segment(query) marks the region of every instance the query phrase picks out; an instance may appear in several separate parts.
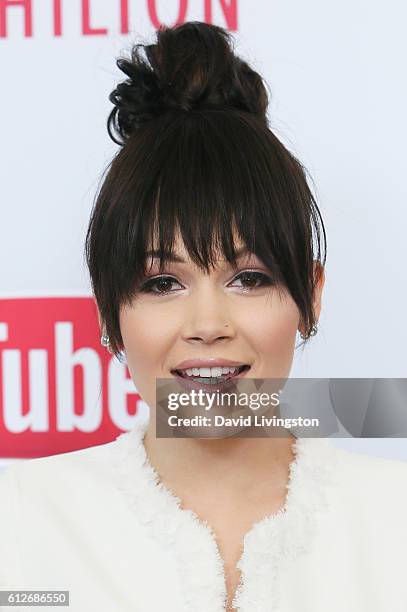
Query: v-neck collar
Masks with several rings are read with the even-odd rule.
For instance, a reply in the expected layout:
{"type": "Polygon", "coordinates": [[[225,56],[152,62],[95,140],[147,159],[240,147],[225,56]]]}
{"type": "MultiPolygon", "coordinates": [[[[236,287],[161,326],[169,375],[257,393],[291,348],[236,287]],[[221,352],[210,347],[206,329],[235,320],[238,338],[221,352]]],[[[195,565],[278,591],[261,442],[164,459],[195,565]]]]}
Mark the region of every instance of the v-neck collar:
{"type": "MultiPolygon", "coordinates": [[[[143,443],[148,421],[141,421],[131,430],[118,436],[114,443],[113,471],[116,483],[140,521],[155,540],[173,553],[182,576],[182,584],[184,600],[184,612],[220,612],[225,610],[227,594],[224,567],[214,532],[208,523],[200,519],[193,510],[181,508],[182,501],[160,481],[159,476],[149,461],[143,443]]],[[[232,605],[238,612],[278,612],[280,596],[278,585],[278,575],[283,563],[308,550],[318,528],[318,515],[329,507],[329,487],[334,482],[336,453],[335,448],[324,438],[297,438],[293,444],[294,459],[290,465],[286,499],[283,508],[255,523],[245,535],[243,542],[243,552],[236,566],[241,572],[240,583],[236,591],[232,605]]]]}

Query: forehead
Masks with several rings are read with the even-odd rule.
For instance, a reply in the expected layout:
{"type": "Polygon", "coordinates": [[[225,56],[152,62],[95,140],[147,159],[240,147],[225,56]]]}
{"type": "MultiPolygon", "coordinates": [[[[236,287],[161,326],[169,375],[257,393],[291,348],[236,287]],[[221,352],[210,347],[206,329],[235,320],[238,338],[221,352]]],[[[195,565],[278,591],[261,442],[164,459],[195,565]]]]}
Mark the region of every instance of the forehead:
{"type": "MultiPolygon", "coordinates": [[[[173,255],[167,254],[166,259],[181,263],[189,261],[190,257],[180,234],[178,230],[174,236],[173,255]]],[[[235,231],[233,234],[233,242],[236,252],[237,257],[242,258],[249,257],[251,253],[248,250],[245,244],[235,231]]],[[[159,257],[158,250],[159,252],[159,245],[157,239],[155,239],[153,245],[146,253],[147,259],[158,259],[159,257]]],[[[221,262],[227,260],[219,248],[216,252],[216,259],[221,262]]]]}
{"type": "MultiPolygon", "coordinates": [[[[187,256],[187,252],[178,224],[174,228],[174,252],[187,256]]],[[[233,238],[233,243],[236,249],[244,248],[245,244],[240,235],[233,221],[231,221],[231,231],[233,238]]],[[[154,251],[158,250],[159,246],[159,235],[155,226],[153,236],[150,240],[150,250],[154,251]]]]}

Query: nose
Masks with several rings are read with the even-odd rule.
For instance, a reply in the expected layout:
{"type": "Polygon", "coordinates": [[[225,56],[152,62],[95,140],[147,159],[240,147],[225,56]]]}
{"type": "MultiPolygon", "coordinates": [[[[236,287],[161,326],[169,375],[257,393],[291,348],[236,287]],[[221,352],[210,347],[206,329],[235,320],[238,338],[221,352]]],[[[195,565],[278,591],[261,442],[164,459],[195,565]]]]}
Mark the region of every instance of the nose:
{"type": "Polygon", "coordinates": [[[197,304],[198,300],[194,304],[190,304],[190,310],[185,315],[182,333],[183,339],[188,342],[194,342],[211,343],[218,341],[231,339],[235,336],[235,331],[232,319],[222,300],[212,300],[201,298],[197,304]]]}
{"type": "Polygon", "coordinates": [[[206,344],[210,344],[216,341],[221,340],[225,340],[233,337],[233,334],[229,332],[230,328],[229,324],[224,324],[223,328],[218,326],[214,327],[213,325],[204,325],[202,324],[197,327],[189,334],[184,334],[184,339],[190,342],[202,342],[206,344]]]}

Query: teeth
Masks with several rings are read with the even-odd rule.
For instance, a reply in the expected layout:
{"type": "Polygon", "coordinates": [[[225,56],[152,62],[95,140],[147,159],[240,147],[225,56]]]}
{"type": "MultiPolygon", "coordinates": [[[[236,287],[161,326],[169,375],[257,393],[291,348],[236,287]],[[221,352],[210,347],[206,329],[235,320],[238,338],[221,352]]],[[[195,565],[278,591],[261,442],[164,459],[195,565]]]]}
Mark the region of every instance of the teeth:
{"type": "Polygon", "coordinates": [[[219,377],[226,374],[230,373],[234,373],[239,367],[221,367],[199,368],[193,368],[180,371],[188,376],[201,377],[219,377]]]}

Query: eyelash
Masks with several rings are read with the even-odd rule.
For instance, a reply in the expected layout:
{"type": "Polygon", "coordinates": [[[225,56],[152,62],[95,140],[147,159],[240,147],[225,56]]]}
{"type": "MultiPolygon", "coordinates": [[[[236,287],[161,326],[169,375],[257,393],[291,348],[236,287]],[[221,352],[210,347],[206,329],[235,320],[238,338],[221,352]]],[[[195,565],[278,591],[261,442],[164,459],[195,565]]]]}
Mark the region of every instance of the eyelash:
{"type": "MultiPolygon", "coordinates": [[[[260,286],[249,288],[243,288],[243,290],[250,292],[262,287],[266,286],[270,286],[274,284],[272,278],[265,274],[261,272],[255,271],[243,271],[236,276],[233,280],[235,281],[241,277],[248,276],[262,281],[260,286]]],[[[172,291],[153,291],[152,288],[160,281],[169,279],[176,283],[181,284],[171,276],[167,275],[163,275],[149,280],[142,285],[140,289],[141,292],[159,295],[167,295],[174,292],[172,291]]]]}

